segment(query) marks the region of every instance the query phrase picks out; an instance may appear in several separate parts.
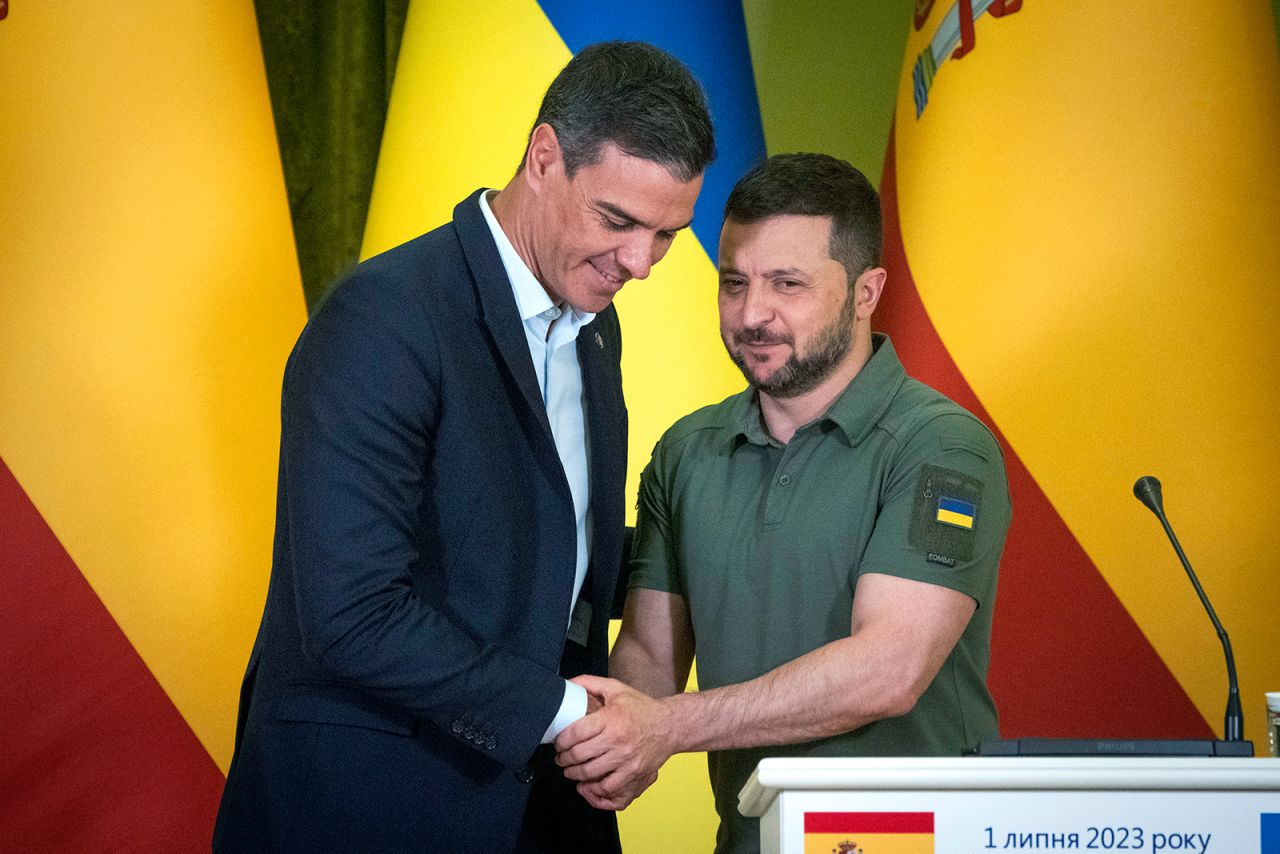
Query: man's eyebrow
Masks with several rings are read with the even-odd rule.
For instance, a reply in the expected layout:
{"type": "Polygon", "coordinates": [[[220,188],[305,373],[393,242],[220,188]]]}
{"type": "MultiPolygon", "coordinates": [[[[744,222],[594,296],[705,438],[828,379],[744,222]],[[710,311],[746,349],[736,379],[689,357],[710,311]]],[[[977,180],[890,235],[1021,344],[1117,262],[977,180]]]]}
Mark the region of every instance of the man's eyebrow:
{"type": "MultiPolygon", "coordinates": [[[[787,267],[768,270],[763,273],[763,278],[770,279],[789,277],[804,277],[807,271],[794,267],[787,267]]],[[[719,268],[719,273],[723,275],[743,275],[739,270],[731,266],[723,266],[719,268]]]]}
{"type": "Polygon", "coordinates": [[[627,223],[637,225],[643,228],[670,232],[674,233],[688,228],[691,224],[692,220],[674,229],[659,229],[645,222],[613,203],[605,201],[597,201],[596,206],[610,215],[627,223]]]}

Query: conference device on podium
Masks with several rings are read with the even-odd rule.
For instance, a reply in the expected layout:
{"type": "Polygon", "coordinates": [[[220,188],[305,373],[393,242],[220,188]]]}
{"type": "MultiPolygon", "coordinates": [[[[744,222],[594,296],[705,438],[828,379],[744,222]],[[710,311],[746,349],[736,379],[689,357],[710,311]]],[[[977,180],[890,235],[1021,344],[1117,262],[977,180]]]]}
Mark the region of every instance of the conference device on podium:
{"type": "Polygon", "coordinates": [[[1206,610],[1223,647],[1228,677],[1228,694],[1224,723],[1224,731],[1222,740],[1194,739],[1061,739],[1047,738],[999,739],[982,742],[973,752],[981,756],[1038,756],[1042,757],[1135,756],[1149,757],[1170,756],[1250,757],[1254,755],[1253,741],[1243,739],[1243,716],[1234,657],[1229,638],[1199,581],[1164,512],[1161,483],[1154,476],[1143,476],[1134,484],[1134,494],[1160,521],[1202,604],[1206,610]]]}
{"type": "Polygon", "coordinates": [[[1000,850],[1041,851],[1060,850],[1217,852],[1221,854],[1280,854],[1280,761],[1253,758],[1253,743],[1242,738],[1243,720],[1231,643],[1164,514],[1159,480],[1144,476],[1134,486],[1135,495],[1160,519],[1220,638],[1226,657],[1229,687],[1223,739],[1078,739],[1028,738],[986,741],[964,757],[910,758],[774,758],[762,760],[738,796],[741,813],[760,818],[761,850],[764,854],[960,854],[1000,850]]]}

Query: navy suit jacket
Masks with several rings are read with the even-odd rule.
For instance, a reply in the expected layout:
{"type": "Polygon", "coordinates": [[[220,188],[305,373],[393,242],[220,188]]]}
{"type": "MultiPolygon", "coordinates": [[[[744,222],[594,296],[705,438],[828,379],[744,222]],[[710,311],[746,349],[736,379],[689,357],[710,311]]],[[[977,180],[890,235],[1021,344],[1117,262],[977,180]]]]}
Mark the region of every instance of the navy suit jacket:
{"type": "MultiPolygon", "coordinates": [[[[243,686],[236,748],[215,833],[216,850],[496,851],[513,848],[530,786],[530,759],[563,698],[562,660],[574,578],[575,524],[571,495],[552,437],[510,284],[474,194],[455,208],[453,222],[359,265],[314,313],[286,364],[282,408],[282,443],[273,565],[264,615],[243,686]]],[[[608,621],[622,549],[627,420],[621,389],[619,325],[612,306],[580,331],[577,343],[587,404],[592,542],[586,595],[593,604],[588,646],[573,656],[572,672],[606,673],[608,621]]]]}

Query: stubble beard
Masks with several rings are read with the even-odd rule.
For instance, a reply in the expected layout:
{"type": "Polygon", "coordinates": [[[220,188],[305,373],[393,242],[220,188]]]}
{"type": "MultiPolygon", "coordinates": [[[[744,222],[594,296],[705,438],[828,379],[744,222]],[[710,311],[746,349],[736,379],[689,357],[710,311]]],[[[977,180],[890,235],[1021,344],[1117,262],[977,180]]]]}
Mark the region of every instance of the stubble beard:
{"type": "Polygon", "coordinates": [[[774,336],[759,328],[739,331],[733,335],[733,347],[725,341],[726,349],[731,359],[743,374],[749,385],[759,392],[773,398],[793,398],[812,390],[828,377],[843,360],[853,344],[854,300],[847,294],[838,317],[814,336],[805,354],[800,355],[791,336],[774,336]],[[756,376],[736,346],[749,343],[784,343],[792,346],[792,354],[784,364],[767,377],[756,376]]]}

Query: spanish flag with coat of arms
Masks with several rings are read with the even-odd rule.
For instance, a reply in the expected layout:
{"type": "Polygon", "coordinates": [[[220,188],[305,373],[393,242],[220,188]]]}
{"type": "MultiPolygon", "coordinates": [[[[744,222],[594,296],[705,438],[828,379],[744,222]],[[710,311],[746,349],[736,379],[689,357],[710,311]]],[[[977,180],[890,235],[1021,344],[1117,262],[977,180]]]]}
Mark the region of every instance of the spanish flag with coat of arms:
{"type": "Polygon", "coordinates": [[[1246,737],[1266,752],[1262,694],[1280,684],[1274,574],[1274,511],[1265,495],[1280,463],[1275,431],[1280,421],[1280,147],[1280,69],[1272,11],[1265,0],[1220,5],[1059,3],[1040,0],[917,0],[903,64],[882,186],[889,281],[874,322],[892,334],[909,372],[943,391],[994,426],[1005,448],[1014,512],[995,613],[991,680],[1005,736],[1221,738],[1226,692],[1223,660],[1212,627],[1156,519],[1132,497],[1133,483],[1146,474],[1163,480],[1166,511],[1233,641],[1245,707],[1246,737]]]}
{"type": "Polygon", "coordinates": [[[803,819],[804,837],[804,854],[934,854],[934,814],[930,812],[806,812],[803,819]]]}

